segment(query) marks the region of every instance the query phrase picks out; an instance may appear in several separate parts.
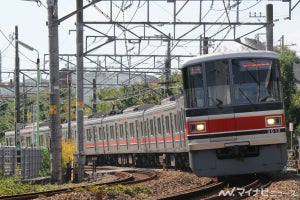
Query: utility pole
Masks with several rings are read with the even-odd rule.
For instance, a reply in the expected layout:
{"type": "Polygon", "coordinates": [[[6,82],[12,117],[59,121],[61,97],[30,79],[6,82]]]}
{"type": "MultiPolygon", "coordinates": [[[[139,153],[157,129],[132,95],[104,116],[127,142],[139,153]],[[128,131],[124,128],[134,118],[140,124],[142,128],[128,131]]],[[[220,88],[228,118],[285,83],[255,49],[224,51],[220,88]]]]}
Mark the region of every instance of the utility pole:
{"type": "Polygon", "coordinates": [[[76,92],[77,100],[76,106],[77,112],[76,110],[77,130],[77,138],[78,136],[77,143],[77,152],[78,160],[77,158],[78,164],[78,180],[80,183],[83,179],[83,170],[85,162],[84,147],[84,131],[83,127],[84,123],[83,114],[83,109],[84,105],[83,100],[83,9],[82,11],[83,5],[83,0],[76,0],[77,10],[78,11],[76,17],[76,37],[77,51],[76,55],[77,59],[77,88],[76,86],[77,94],[76,92]]]}
{"type": "Polygon", "coordinates": [[[282,53],[284,50],[284,36],[283,34],[280,40],[281,50],[282,53]]]}
{"type": "Polygon", "coordinates": [[[93,102],[92,113],[96,113],[97,111],[97,101],[96,90],[97,92],[96,83],[96,79],[93,79],[93,102]]]}
{"type": "Polygon", "coordinates": [[[25,77],[23,74],[23,99],[24,97],[23,102],[24,111],[23,115],[24,113],[23,118],[23,124],[27,124],[27,120],[28,122],[27,117],[28,110],[27,103],[27,94],[25,90],[25,77]]]}
{"type": "Polygon", "coordinates": [[[60,101],[59,70],[59,59],[58,54],[59,56],[58,37],[58,11],[57,0],[51,0],[47,1],[48,11],[48,24],[49,46],[49,50],[50,84],[50,103],[49,108],[50,120],[51,146],[50,150],[51,154],[51,182],[61,184],[62,182],[62,149],[61,138],[62,136],[61,131],[60,108],[60,101]]]}
{"type": "Polygon", "coordinates": [[[170,94],[170,81],[171,65],[171,59],[170,54],[171,56],[170,44],[171,34],[169,34],[169,37],[167,39],[167,53],[166,51],[167,56],[165,60],[165,97],[168,97],[170,94]]]}
{"type": "Polygon", "coordinates": [[[208,54],[208,44],[209,38],[208,37],[204,37],[203,44],[203,54],[208,54]]]}
{"type": "Polygon", "coordinates": [[[273,5],[271,4],[267,4],[266,7],[266,16],[267,14],[266,21],[267,19],[266,33],[267,49],[265,50],[272,51],[273,51],[273,24],[274,26],[273,21],[273,5]]]}
{"type": "MultiPolygon", "coordinates": [[[[71,95],[72,79],[72,75],[70,71],[69,70],[68,73],[67,77],[68,85],[68,139],[71,140],[72,140],[72,136],[71,125],[72,121],[71,114],[71,95]]],[[[69,68],[68,66],[68,71],[69,69],[69,68]]],[[[68,64],[69,65],[69,61],[68,64]]]]}
{"type": "Polygon", "coordinates": [[[18,26],[15,26],[15,71],[14,75],[15,75],[14,81],[15,87],[15,125],[15,144],[18,150],[19,149],[20,149],[21,140],[20,131],[20,96],[19,85],[20,79],[19,74],[20,68],[19,57],[18,38],[18,26]]]}

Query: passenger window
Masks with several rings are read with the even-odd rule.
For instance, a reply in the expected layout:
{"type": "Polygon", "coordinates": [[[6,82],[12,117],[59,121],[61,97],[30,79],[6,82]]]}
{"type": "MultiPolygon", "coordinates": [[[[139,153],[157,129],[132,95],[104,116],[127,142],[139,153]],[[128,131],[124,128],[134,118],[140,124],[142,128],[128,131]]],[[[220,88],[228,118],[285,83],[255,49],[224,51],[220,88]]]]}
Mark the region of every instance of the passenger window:
{"type": "Polygon", "coordinates": [[[92,141],[92,134],[91,129],[86,129],[86,140],[88,141],[92,141]]]}
{"type": "Polygon", "coordinates": [[[113,141],[114,137],[114,126],[110,126],[110,137],[113,141]]]}
{"type": "MultiPolygon", "coordinates": [[[[139,131],[138,127],[139,123],[137,119],[135,122],[135,133],[138,134],[139,132],[139,131]]],[[[135,137],[135,136],[136,135],[132,136],[135,137]]],[[[137,137],[138,137],[138,136],[137,135],[137,137]]]]}
{"type": "Polygon", "coordinates": [[[129,123],[129,135],[131,139],[133,136],[134,127],[133,129],[134,125],[133,123],[129,123]]]}
{"type": "Polygon", "coordinates": [[[166,132],[166,134],[170,134],[170,125],[169,116],[165,116],[166,132]]]}
{"type": "Polygon", "coordinates": [[[124,126],[125,125],[121,124],[119,126],[119,134],[120,136],[119,137],[123,139],[124,137],[124,126]]]}
{"type": "Polygon", "coordinates": [[[178,131],[178,125],[177,120],[177,116],[178,115],[174,114],[174,121],[175,131],[175,135],[178,131]]]}
{"type": "Polygon", "coordinates": [[[162,133],[161,128],[161,119],[159,118],[157,118],[157,128],[158,134],[161,134],[162,133]]]}
{"type": "Polygon", "coordinates": [[[153,119],[150,119],[150,135],[153,136],[154,134],[154,126],[153,119]]]}

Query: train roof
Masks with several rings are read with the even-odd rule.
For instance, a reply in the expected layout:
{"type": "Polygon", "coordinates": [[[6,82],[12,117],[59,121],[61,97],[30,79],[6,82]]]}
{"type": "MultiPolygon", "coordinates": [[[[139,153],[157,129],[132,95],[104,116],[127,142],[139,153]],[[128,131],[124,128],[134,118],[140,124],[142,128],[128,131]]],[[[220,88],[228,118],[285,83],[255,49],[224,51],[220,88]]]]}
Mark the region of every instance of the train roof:
{"type": "Polygon", "coordinates": [[[188,60],[183,63],[182,68],[184,68],[188,66],[193,65],[200,62],[205,62],[213,60],[217,60],[229,58],[249,58],[253,57],[272,58],[278,58],[278,54],[274,52],[270,51],[244,51],[242,52],[228,52],[209,54],[203,55],[192,58],[188,60]]]}

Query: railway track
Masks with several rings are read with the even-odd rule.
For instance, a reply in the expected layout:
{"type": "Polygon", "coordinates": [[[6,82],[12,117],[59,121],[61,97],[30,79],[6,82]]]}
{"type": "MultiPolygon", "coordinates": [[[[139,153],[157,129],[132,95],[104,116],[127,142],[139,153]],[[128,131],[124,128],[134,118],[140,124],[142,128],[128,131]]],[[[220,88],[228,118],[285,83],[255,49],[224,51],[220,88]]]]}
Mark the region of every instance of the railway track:
{"type": "Polygon", "coordinates": [[[143,170],[141,171],[137,170],[136,171],[124,172],[122,171],[110,173],[116,176],[115,180],[102,183],[98,183],[94,182],[90,183],[88,182],[83,184],[83,185],[59,189],[48,191],[37,192],[31,193],[22,194],[7,196],[1,196],[0,199],[19,200],[26,200],[38,198],[42,196],[42,197],[46,197],[53,196],[57,194],[66,193],[68,193],[93,186],[98,186],[105,185],[110,186],[118,184],[126,185],[127,184],[134,184],[142,182],[145,182],[154,179],[156,176],[156,172],[143,170]]]}
{"type": "Polygon", "coordinates": [[[251,180],[251,179],[244,181],[243,181],[242,185],[238,185],[235,183],[226,183],[226,185],[228,184],[233,186],[229,188],[226,188],[209,197],[203,199],[206,200],[234,200],[243,199],[256,195],[266,188],[272,183],[271,178],[264,176],[260,176],[262,177],[257,177],[257,179],[251,180]]]}
{"type": "Polygon", "coordinates": [[[213,191],[217,190],[224,186],[224,182],[219,182],[217,179],[213,178],[209,184],[203,186],[192,188],[182,191],[177,192],[167,196],[158,199],[161,200],[166,200],[185,199],[190,199],[194,197],[196,197],[200,195],[204,195],[212,192],[213,191]]]}
{"type": "Polygon", "coordinates": [[[254,195],[266,188],[272,183],[271,179],[266,177],[259,177],[258,179],[252,180],[243,181],[242,185],[236,183],[236,180],[232,182],[222,181],[217,181],[216,179],[212,179],[211,183],[204,186],[189,189],[175,193],[171,195],[160,198],[158,200],[166,200],[185,199],[196,200],[200,199],[207,200],[231,200],[244,199],[254,195]],[[232,185],[234,187],[226,188],[224,187],[228,185],[232,185]],[[235,187],[234,185],[239,185],[235,187]]]}

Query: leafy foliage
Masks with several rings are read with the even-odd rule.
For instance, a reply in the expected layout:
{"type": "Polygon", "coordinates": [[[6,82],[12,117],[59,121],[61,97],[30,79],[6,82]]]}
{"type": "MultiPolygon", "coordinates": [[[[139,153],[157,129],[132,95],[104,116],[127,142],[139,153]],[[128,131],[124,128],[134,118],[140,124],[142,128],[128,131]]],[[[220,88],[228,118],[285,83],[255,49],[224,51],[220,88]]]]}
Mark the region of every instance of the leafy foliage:
{"type": "Polygon", "coordinates": [[[39,173],[41,177],[49,176],[51,174],[50,169],[50,153],[48,149],[46,148],[44,148],[43,151],[42,156],[42,160],[41,169],[39,173]]]}
{"type": "Polygon", "coordinates": [[[0,138],[3,138],[6,131],[11,130],[14,128],[15,119],[14,118],[14,103],[9,101],[3,101],[0,106],[1,110],[0,115],[0,138]]]}
{"type": "Polygon", "coordinates": [[[76,143],[74,141],[68,140],[67,142],[63,142],[62,145],[62,165],[63,169],[66,169],[66,164],[69,163],[73,162],[73,156],[76,150],[76,143]]]}
{"type": "MultiPolygon", "coordinates": [[[[163,87],[165,86],[157,83],[153,83],[146,85],[137,83],[131,86],[125,86],[118,88],[104,88],[96,95],[100,101],[97,105],[97,109],[99,112],[108,113],[113,110],[122,110],[132,106],[146,104],[158,104],[165,96],[163,87]]],[[[181,74],[178,72],[171,74],[171,83],[170,92],[169,96],[170,96],[182,93],[183,89],[182,88],[182,81],[181,74]]]]}
{"type": "Polygon", "coordinates": [[[292,97],[296,92],[296,85],[294,79],[293,67],[293,63],[296,57],[296,56],[295,52],[291,51],[284,51],[280,54],[281,70],[282,80],[283,92],[285,108],[286,116],[286,121],[289,122],[294,121],[293,110],[292,101],[292,97]]]}

